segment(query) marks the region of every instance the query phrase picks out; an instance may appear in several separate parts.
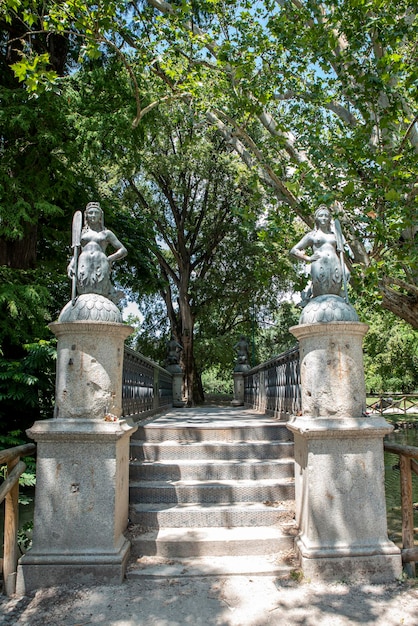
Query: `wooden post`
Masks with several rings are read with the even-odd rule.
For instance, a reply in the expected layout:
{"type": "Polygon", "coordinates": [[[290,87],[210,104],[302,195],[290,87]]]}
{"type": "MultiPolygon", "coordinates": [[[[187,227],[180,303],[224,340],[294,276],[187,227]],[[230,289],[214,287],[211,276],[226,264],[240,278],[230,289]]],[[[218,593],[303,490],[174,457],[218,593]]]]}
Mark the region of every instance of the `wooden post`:
{"type": "MultiPolygon", "coordinates": [[[[414,528],[413,509],[412,486],[412,480],[411,461],[410,457],[400,454],[400,469],[401,491],[402,523],[402,537],[403,549],[407,550],[414,548],[414,528]]],[[[410,577],[415,577],[415,562],[407,562],[405,565],[405,570],[409,578],[410,577]]]]}
{"type": "MultiPolygon", "coordinates": [[[[6,496],[5,501],[4,549],[3,568],[4,583],[6,595],[10,596],[14,594],[16,586],[16,577],[18,554],[17,536],[18,530],[18,508],[19,486],[18,479],[6,496]]],[[[17,457],[7,463],[7,471],[9,476],[14,467],[19,463],[21,458],[17,457]]]]}

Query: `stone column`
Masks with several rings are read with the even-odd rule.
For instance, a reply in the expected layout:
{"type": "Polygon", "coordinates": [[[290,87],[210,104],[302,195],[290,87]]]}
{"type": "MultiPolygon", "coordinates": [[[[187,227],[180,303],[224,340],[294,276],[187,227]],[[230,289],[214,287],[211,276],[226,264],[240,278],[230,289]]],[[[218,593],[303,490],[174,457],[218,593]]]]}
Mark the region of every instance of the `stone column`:
{"type": "Polygon", "coordinates": [[[172,374],[172,383],[173,403],[173,407],[180,408],[184,407],[183,396],[183,372],[179,364],[173,364],[165,366],[167,370],[172,374]]]}
{"type": "Polygon", "coordinates": [[[365,413],[366,401],[362,349],[362,340],[369,327],[358,322],[354,309],[337,296],[322,296],[322,304],[317,297],[312,301],[311,310],[302,313],[300,324],[289,329],[299,339],[301,366],[302,415],[295,417],[287,424],[295,439],[296,512],[300,533],[296,541],[296,546],[303,572],[306,578],[330,580],[367,580],[371,582],[386,582],[398,578],[402,571],[400,550],[388,539],[384,483],[383,437],[393,429],[382,417],[368,417],[365,413]],[[329,314],[330,299],[335,304],[337,313],[329,314]],[[322,315],[325,309],[328,317],[322,315]]]}
{"type": "Polygon", "coordinates": [[[58,322],[49,326],[58,339],[55,418],[36,422],[27,434],[37,442],[37,477],[32,548],[20,559],[18,569],[17,592],[21,594],[41,587],[70,582],[88,583],[97,582],[112,584],[120,583],[124,576],[130,545],[124,534],[128,521],[129,493],[129,440],[136,427],[121,417],[121,404],[124,339],[132,332],[132,328],[121,323],[121,315],[116,306],[101,295],[87,294],[79,297],[75,305],[69,304],[63,309],[58,322]]]}
{"type": "Polygon", "coordinates": [[[231,402],[232,406],[238,407],[244,405],[244,397],[245,393],[244,378],[244,371],[242,370],[237,371],[237,367],[233,372],[234,382],[234,398],[231,402]]]}

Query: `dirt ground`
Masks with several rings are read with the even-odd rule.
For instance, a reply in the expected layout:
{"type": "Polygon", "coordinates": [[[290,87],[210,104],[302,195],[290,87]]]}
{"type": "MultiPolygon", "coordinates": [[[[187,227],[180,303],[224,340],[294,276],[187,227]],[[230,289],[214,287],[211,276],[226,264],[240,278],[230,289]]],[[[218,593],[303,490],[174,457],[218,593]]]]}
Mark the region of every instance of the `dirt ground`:
{"type": "Polygon", "coordinates": [[[328,584],[298,581],[288,577],[282,579],[272,576],[230,576],[226,577],[188,577],[161,579],[128,579],[120,586],[63,586],[45,589],[21,598],[6,598],[0,595],[0,626],[180,626],[316,626],[320,625],[347,626],[355,624],[381,626],[418,626],[418,579],[385,585],[351,584],[328,584]]]}

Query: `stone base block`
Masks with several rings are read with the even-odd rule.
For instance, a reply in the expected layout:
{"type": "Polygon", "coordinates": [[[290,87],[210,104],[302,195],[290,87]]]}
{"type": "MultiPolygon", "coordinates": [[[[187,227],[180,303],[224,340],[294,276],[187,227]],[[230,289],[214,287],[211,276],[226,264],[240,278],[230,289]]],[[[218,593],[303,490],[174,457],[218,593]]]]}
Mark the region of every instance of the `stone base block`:
{"type": "Polygon", "coordinates": [[[119,584],[124,576],[130,545],[124,534],[128,523],[129,499],[129,437],[137,428],[124,420],[109,422],[84,419],[67,420],[53,419],[36,422],[28,433],[37,443],[37,476],[32,547],[19,561],[17,587],[19,595],[35,589],[69,582],[119,584]]]}
{"type": "Polygon", "coordinates": [[[388,539],[387,530],[384,478],[383,436],[393,428],[382,418],[348,418],[342,419],[320,418],[314,419],[301,416],[293,419],[287,426],[294,434],[295,452],[295,473],[296,517],[300,532],[296,543],[304,575],[308,578],[318,578],[326,580],[354,580],[365,579],[371,582],[385,582],[395,580],[401,576],[402,570],[400,550],[388,539]]]}
{"type": "Polygon", "coordinates": [[[387,583],[400,579],[402,572],[402,565],[399,549],[392,544],[387,546],[387,553],[384,548],[380,553],[376,553],[376,549],[364,550],[363,555],[359,552],[355,553],[352,549],[328,550],[311,555],[306,549],[299,537],[295,543],[298,559],[305,578],[310,580],[356,582],[363,581],[376,584],[387,583]]]}
{"type": "Polygon", "coordinates": [[[74,584],[74,582],[85,585],[92,584],[121,584],[124,578],[130,551],[130,542],[125,538],[118,552],[111,553],[97,552],[86,552],[82,554],[34,553],[30,551],[19,560],[17,575],[16,595],[23,595],[42,587],[48,587],[63,584],[74,584]]]}
{"type": "MultiPolygon", "coordinates": [[[[245,393],[244,384],[244,375],[243,371],[239,371],[235,370],[233,374],[234,380],[234,398],[231,403],[232,406],[237,407],[244,405],[244,397],[245,393]]],[[[243,367],[249,367],[247,366],[240,366],[243,367]]]]}

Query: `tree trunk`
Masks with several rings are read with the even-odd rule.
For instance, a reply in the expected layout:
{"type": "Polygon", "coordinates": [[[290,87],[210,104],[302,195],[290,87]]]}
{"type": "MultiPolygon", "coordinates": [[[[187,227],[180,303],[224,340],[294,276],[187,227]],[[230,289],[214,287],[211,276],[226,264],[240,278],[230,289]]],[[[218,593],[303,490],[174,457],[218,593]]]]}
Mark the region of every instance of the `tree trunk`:
{"type": "Polygon", "coordinates": [[[186,406],[193,406],[194,402],[193,397],[194,377],[195,373],[193,359],[193,343],[194,321],[187,295],[187,293],[181,295],[179,299],[181,322],[181,345],[183,346],[182,357],[182,361],[184,374],[185,390],[185,396],[186,406]]]}
{"type": "Polygon", "coordinates": [[[406,294],[394,289],[387,284],[387,281],[383,281],[380,285],[381,290],[383,294],[382,306],[397,316],[403,319],[410,324],[414,329],[418,329],[418,288],[416,293],[412,293],[406,294]]]}
{"type": "Polygon", "coordinates": [[[195,404],[201,404],[204,402],[205,398],[201,374],[197,369],[195,360],[193,360],[194,374],[194,378],[193,399],[195,404]]]}
{"type": "Polygon", "coordinates": [[[13,240],[2,237],[0,239],[0,265],[8,266],[14,269],[31,269],[35,267],[36,263],[37,229],[37,225],[27,225],[25,229],[26,231],[23,239],[13,240]]]}

